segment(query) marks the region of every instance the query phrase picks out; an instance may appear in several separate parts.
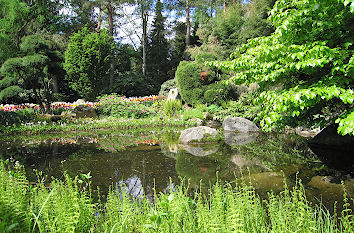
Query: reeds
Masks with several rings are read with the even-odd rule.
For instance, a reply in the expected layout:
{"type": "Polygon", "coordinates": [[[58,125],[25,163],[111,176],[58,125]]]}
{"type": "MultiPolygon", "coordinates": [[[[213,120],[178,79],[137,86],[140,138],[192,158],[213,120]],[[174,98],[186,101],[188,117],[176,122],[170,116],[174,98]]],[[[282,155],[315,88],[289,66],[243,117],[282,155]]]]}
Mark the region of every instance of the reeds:
{"type": "Polygon", "coordinates": [[[168,193],[155,194],[154,199],[150,200],[145,196],[134,198],[129,195],[124,186],[112,187],[105,203],[93,203],[89,188],[81,188],[78,178],[72,179],[66,175],[64,181],[54,180],[48,189],[42,182],[36,185],[30,185],[27,181],[22,168],[19,166],[10,172],[5,168],[5,164],[1,162],[0,169],[0,231],[27,232],[307,232],[353,232],[353,226],[354,220],[351,208],[354,199],[349,200],[345,193],[343,211],[339,216],[336,214],[332,215],[322,206],[314,206],[306,200],[305,193],[300,181],[292,189],[284,185],[284,191],[277,194],[271,192],[266,200],[262,200],[251,186],[239,179],[237,184],[222,184],[218,182],[209,188],[209,194],[198,191],[191,194],[188,185],[178,185],[168,193]]]}

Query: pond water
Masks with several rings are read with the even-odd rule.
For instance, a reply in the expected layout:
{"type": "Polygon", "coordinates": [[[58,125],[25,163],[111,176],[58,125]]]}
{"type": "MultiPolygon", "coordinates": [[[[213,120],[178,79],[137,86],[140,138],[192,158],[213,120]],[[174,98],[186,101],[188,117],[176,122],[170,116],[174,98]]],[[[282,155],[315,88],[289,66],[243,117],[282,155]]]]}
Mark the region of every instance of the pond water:
{"type": "Polygon", "coordinates": [[[129,192],[136,197],[145,193],[148,197],[152,197],[154,192],[166,192],[181,182],[180,177],[184,177],[189,180],[191,190],[199,188],[205,190],[219,178],[222,181],[233,182],[236,177],[243,177],[246,182],[251,182],[259,195],[265,197],[269,191],[280,192],[284,186],[284,178],[289,186],[294,185],[298,177],[304,185],[309,200],[315,203],[321,202],[332,211],[334,202],[338,202],[338,206],[342,206],[343,192],[342,180],[349,196],[354,198],[354,174],[352,160],[333,163],[333,159],[328,159],[328,154],[335,154],[339,151],[332,152],[326,151],[327,155],[315,155],[307,144],[306,140],[296,135],[264,134],[236,136],[237,141],[227,140],[212,144],[188,146],[177,145],[180,129],[145,129],[143,130],[117,131],[101,131],[77,133],[6,136],[0,137],[0,158],[12,161],[18,161],[25,166],[28,178],[32,183],[37,180],[35,169],[43,174],[49,182],[51,177],[62,178],[65,171],[71,176],[90,173],[94,196],[99,185],[101,194],[104,199],[110,186],[125,184],[129,192]]]}

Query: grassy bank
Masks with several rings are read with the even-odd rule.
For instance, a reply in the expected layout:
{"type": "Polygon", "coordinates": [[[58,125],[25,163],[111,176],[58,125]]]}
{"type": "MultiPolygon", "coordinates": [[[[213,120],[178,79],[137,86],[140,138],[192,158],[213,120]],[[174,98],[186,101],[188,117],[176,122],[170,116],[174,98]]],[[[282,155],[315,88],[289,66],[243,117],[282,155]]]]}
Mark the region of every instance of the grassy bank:
{"type": "Polygon", "coordinates": [[[141,119],[127,118],[103,117],[104,118],[92,119],[90,118],[76,119],[72,121],[62,122],[49,122],[43,121],[26,123],[18,125],[4,126],[0,125],[0,133],[7,134],[22,133],[24,132],[32,134],[32,133],[49,132],[60,132],[77,131],[81,131],[103,129],[115,129],[119,130],[132,129],[147,127],[151,128],[156,127],[172,127],[189,126],[193,126],[197,124],[194,122],[187,121],[175,119],[166,119],[158,117],[142,118],[141,119]]]}
{"type": "Polygon", "coordinates": [[[198,192],[193,195],[188,195],[188,186],[177,186],[168,194],[156,194],[154,203],[145,197],[133,199],[124,191],[124,187],[112,187],[106,203],[94,203],[90,197],[89,181],[84,177],[72,179],[66,176],[64,181],[55,180],[47,187],[42,183],[35,185],[30,185],[26,178],[22,167],[16,163],[10,171],[4,167],[8,166],[1,162],[0,169],[0,231],[5,232],[143,232],[353,232],[354,219],[349,207],[354,201],[346,199],[342,214],[332,216],[322,207],[314,207],[307,201],[301,183],[292,189],[285,188],[283,192],[276,194],[270,193],[267,201],[259,198],[252,187],[241,182],[238,186],[216,184],[210,188],[208,197],[198,192]]]}

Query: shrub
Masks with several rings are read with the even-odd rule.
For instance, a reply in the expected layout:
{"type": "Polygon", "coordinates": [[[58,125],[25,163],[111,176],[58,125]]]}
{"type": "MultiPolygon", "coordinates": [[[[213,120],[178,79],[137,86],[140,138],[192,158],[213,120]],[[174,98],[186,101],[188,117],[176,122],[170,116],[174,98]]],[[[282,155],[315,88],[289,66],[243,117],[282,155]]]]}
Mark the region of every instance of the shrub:
{"type": "Polygon", "coordinates": [[[200,52],[202,53],[198,53],[195,57],[195,61],[199,64],[201,64],[205,62],[206,61],[214,61],[218,60],[218,57],[214,54],[206,52],[200,52]]]}
{"type": "Polygon", "coordinates": [[[168,94],[171,89],[177,88],[176,80],[174,79],[170,79],[172,80],[168,80],[162,84],[160,89],[159,94],[161,96],[168,96],[168,94]]]}
{"type": "Polygon", "coordinates": [[[191,62],[182,61],[179,65],[176,72],[176,82],[181,96],[184,101],[188,104],[194,105],[203,102],[203,89],[202,91],[203,86],[201,82],[200,75],[200,68],[199,68],[197,63],[191,62]]]}
{"type": "Polygon", "coordinates": [[[164,105],[164,111],[165,115],[170,116],[170,117],[175,116],[178,111],[182,110],[182,101],[180,100],[167,100],[164,105]]]}
{"type": "Polygon", "coordinates": [[[213,83],[209,85],[206,87],[206,91],[204,93],[204,98],[205,102],[209,104],[213,104],[222,105],[226,100],[237,98],[237,94],[231,86],[228,86],[220,82],[218,83],[213,83]]]}
{"type": "Polygon", "coordinates": [[[115,76],[114,83],[113,87],[105,89],[103,93],[118,93],[125,96],[142,96],[149,95],[149,94],[157,92],[154,88],[152,84],[148,81],[146,77],[144,77],[141,73],[133,71],[128,71],[124,72],[120,72],[115,76]]]}
{"type": "Polygon", "coordinates": [[[232,86],[225,84],[221,82],[217,82],[217,74],[213,70],[203,69],[204,70],[208,70],[208,74],[206,79],[202,80],[200,76],[201,70],[196,62],[190,62],[182,61],[178,67],[176,73],[176,80],[179,91],[182,98],[186,103],[194,106],[201,103],[206,104],[216,104],[220,105],[227,100],[232,99],[237,97],[237,93],[235,91],[232,86]]]}
{"type": "Polygon", "coordinates": [[[98,110],[100,114],[108,115],[113,117],[134,118],[142,118],[147,117],[155,113],[153,106],[151,108],[152,102],[157,99],[152,97],[151,98],[147,97],[141,98],[127,98],[120,96],[116,94],[109,95],[105,95],[99,98],[99,105],[98,110]]]}
{"type": "Polygon", "coordinates": [[[16,111],[0,111],[0,125],[8,126],[11,125],[29,122],[35,119],[36,119],[37,115],[36,116],[35,110],[31,109],[20,109],[16,111]]]}
{"type": "Polygon", "coordinates": [[[195,118],[198,118],[204,120],[204,116],[203,112],[199,109],[187,109],[186,111],[185,109],[183,116],[183,120],[187,121],[187,120],[195,118]]]}
{"type": "Polygon", "coordinates": [[[211,114],[214,114],[220,112],[223,108],[220,106],[213,104],[207,107],[207,112],[211,114]]]}

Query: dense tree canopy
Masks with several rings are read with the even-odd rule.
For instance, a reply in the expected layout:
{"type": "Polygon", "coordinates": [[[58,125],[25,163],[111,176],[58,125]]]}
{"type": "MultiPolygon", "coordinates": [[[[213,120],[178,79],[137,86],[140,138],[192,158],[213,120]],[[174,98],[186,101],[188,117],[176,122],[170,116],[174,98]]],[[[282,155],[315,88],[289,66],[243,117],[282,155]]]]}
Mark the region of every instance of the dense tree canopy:
{"type": "Polygon", "coordinates": [[[352,119],[354,114],[353,109],[354,96],[353,91],[353,55],[354,29],[353,25],[354,15],[350,11],[351,9],[340,2],[334,2],[330,0],[322,1],[300,1],[278,0],[271,12],[269,19],[277,30],[270,36],[256,38],[241,46],[232,55],[232,59],[224,62],[212,62],[212,65],[225,70],[233,71],[234,75],[229,81],[237,84],[257,82],[261,87],[263,91],[256,100],[263,105],[263,111],[259,118],[261,125],[267,129],[284,126],[291,121],[300,121],[304,119],[313,122],[322,126],[328,122],[336,120],[340,125],[339,130],[344,134],[354,134],[354,129],[352,119]],[[330,114],[324,114],[323,108],[331,106],[327,103],[333,103],[334,107],[330,108],[330,114]],[[271,87],[276,85],[280,88],[275,89],[271,87]]]}
{"type": "Polygon", "coordinates": [[[48,107],[51,99],[51,95],[53,91],[53,81],[58,74],[58,69],[60,69],[61,55],[60,51],[58,51],[53,42],[40,35],[31,35],[23,38],[19,48],[23,56],[7,59],[1,67],[1,73],[5,76],[0,82],[0,88],[2,89],[0,93],[0,99],[5,99],[16,96],[21,94],[23,98],[28,100],[28,94],[33,95],[37,102],[44,110],[43,102],[46,102],[48,107]]]}
{"type": "Polygon", "coordinates": [[[113,39],[108,35],[108,31],[104,30],[98,33],[96,32],[91,32],[88,28],[84,28],[73,35],[70,40],[65,56],[65,60],[64,67],[67,73],[66,77],[70,84],[71,88],[77,92],[86,99],[93,100],[98,96],[100,92],[109,86],[109,72],[112,56],[111,56],[113,48],[113,39]]]}
{"type": "Polygon", "coordinates": [[[237,100],[240,88],[255,83],[260,86],[255,103],[262,111],[255,114],[255,120],[266,129],[281,128],[286,125],[308,125],[312,127],[323,126],[336,121],[342,134],[354,134],[353,87],[354,0],[254,0],[250,1],[232,0],[177,0],[171,1],[133,0],[60,0],[46,1],[0,0],[0,102],[47,101],[82,97],[93,101],[101,93],[114,92],[124,95],[140,95],[157,94],[163,82],[174,77],[179,63],[185,59],[197,63],[189,66],[198,66],[193,77],[198,79],[198,72],[209,71],[214,74],[205,80],[196,80],[202,85],[197,88],[203,103],[210,104],[228,105],[228,101],[237,100]],[[63,56],[65,50],[65,63],[63,56]]]}

